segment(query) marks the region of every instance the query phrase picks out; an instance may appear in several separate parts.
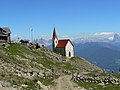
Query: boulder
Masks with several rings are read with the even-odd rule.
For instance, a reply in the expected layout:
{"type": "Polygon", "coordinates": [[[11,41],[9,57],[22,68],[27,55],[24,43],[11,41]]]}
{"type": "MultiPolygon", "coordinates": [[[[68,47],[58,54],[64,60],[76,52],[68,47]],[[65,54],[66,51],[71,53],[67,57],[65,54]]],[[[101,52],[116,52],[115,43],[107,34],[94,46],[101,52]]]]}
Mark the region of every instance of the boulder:
{"type": "Polygon", "coordinates": [[[103,86],[106,84],[103,82],[102,82],[97,85],[103,86]]]}
{"type": "Polygon", "coordinates": [[[2,86],[0,82],[0,84],[0,89],[2,86]]]}
{"type": "Polygon", "coordinates": [[[30,76],[28,79],[32,81],[33,81],[37,82],[38,78],[37,76],[30,76]]]}

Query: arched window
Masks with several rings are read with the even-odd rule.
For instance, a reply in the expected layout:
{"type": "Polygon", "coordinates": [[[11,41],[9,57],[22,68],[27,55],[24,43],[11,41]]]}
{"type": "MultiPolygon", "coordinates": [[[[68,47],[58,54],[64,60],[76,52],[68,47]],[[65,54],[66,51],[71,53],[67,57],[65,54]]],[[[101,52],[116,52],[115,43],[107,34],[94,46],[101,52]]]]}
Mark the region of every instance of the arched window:
{"type": "Polygon", "coordinates": [[[69,52],[69,57],[71,57],[71,52],[69,52]]]}
{"type": "Polygon", "coordinates": [[[57,39],[56,42],[57,44],[57,39]]]}

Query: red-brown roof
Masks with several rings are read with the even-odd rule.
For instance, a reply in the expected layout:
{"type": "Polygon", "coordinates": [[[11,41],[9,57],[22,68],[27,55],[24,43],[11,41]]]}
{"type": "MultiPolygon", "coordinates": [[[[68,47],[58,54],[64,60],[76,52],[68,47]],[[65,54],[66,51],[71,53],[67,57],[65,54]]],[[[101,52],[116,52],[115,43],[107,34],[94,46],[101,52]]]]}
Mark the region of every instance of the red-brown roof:
{"type": "Polygon", "coordinates": [[[53,39],[57,38],[57,36],[56,31],[54,26],[53,38],[53,39]]]}
{"type": "Polygon", "coordinates": [[[68,39],[64,39],[66,40],[59,40],[57,45],[56,48],[63,48],[67,45],[68,41],[71,41],[68,39]]]}

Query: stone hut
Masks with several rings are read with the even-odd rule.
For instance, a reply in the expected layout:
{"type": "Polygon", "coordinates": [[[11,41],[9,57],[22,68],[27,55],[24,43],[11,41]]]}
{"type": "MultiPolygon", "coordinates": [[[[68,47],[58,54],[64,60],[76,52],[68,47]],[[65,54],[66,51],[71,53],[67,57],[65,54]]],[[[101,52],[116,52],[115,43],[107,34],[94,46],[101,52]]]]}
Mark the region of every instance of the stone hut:
{"type": "Polygon", "coordinates": [[[5,27],[1,28],[0,26],[0,43],[10,43],[11,41],[10,35],[11,33],[10,29],[7,27],[5,27]]]}

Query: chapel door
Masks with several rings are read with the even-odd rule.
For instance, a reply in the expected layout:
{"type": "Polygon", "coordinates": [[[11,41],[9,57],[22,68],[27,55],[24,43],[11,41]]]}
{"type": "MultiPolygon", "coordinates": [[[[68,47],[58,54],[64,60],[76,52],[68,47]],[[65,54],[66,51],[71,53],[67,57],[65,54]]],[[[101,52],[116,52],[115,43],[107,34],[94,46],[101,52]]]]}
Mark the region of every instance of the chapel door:
{"type": "Polygon", "coordinates": [[[71,57],[71,52],[69,52],[69,57],[71,57]]]}

